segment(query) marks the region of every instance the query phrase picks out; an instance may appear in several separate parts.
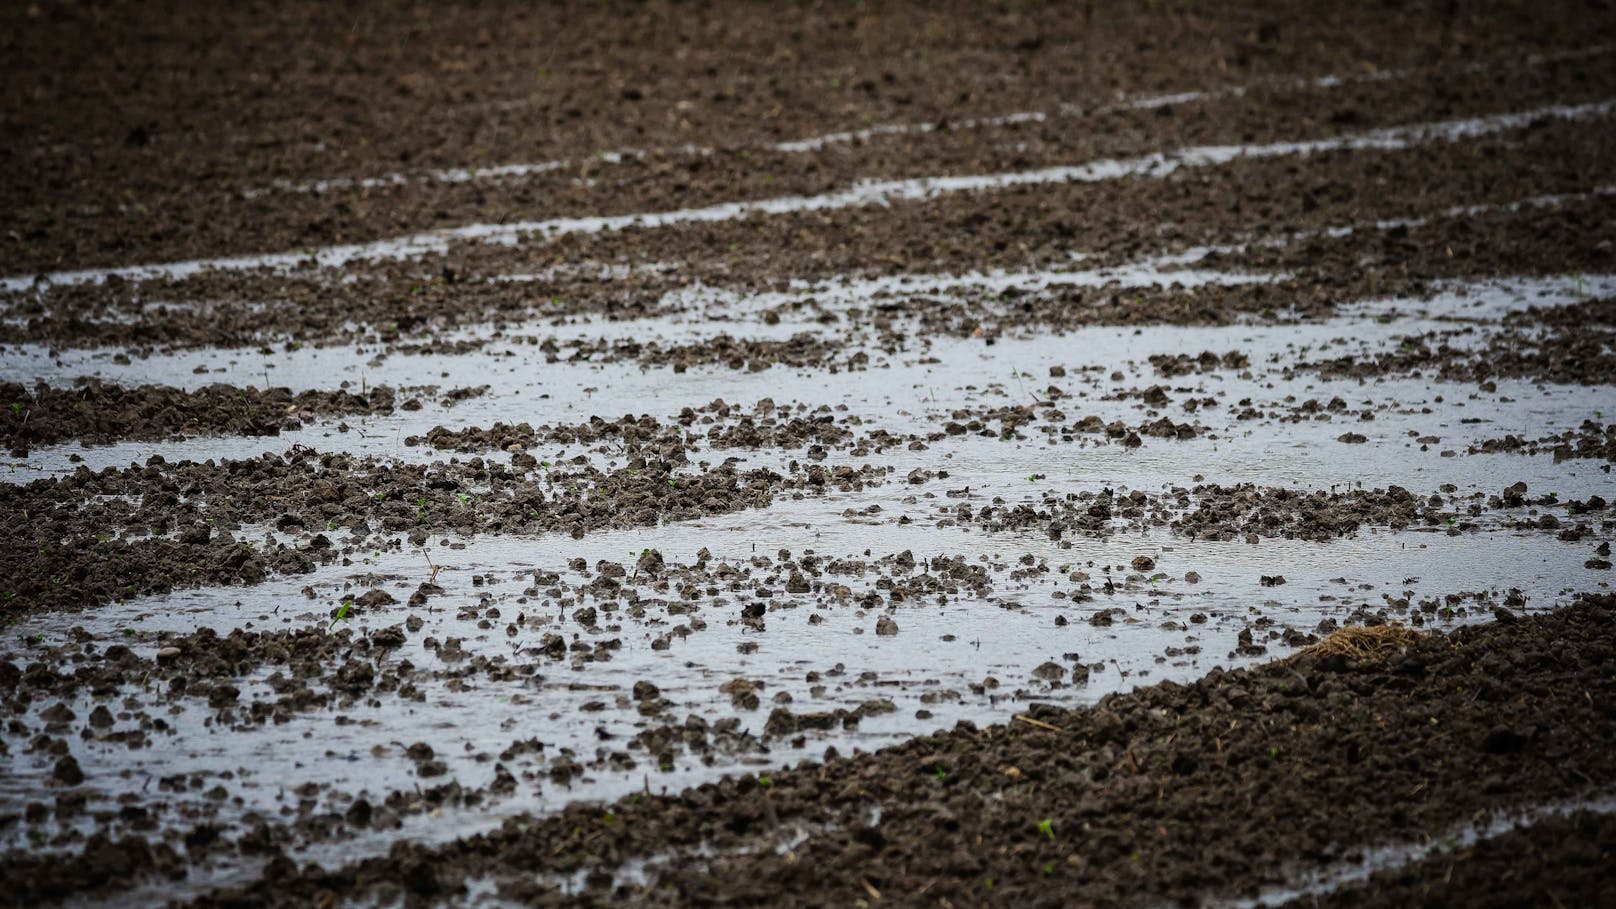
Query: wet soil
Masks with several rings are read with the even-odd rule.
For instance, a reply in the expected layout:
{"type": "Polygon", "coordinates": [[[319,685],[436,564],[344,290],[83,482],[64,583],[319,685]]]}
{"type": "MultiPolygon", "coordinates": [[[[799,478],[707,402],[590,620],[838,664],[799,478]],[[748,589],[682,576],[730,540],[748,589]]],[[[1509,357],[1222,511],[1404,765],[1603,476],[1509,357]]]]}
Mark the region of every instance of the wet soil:
{"type": "MultiPolygon", "coordinates": [[[[578,202],[592,213],[644,202],[773,187],[834,182],[845,146],[800,156],[804,176],[790,178],[739,155],[680,155],[690,145],[723,150],[889,123],[948,124],[1017,111],[1093,110],[1123,95],[1275,82],[1330,73],[1448,65],[1449,72],[1486,58],[1523,61],[1537,53],[1611,40],[1604,18],[1577,3],[1532,15],[1489,8],[1316,9],[1285,3],[1244,4],[1218,14],[1189,9],[1070,9],[1063,5],[901,5],[841,10],[750,5],[692,16],[673,7],[609,4],[580,12],[498,5],[476,10],[423,8],[406,15],[308,6],[270,17],[234,9],[187,10],[155,20],[129,12],[42,2],[7,14],[7,54],[16,88],[3,116],[27,141],[8,146],[2,200],[19,222],[4,245],[5,274],[126,261],[183,258],[216,251],[279,250],[381,235],[426,223],[507,219],[514,213],[567,211],[566,186],[596,180],[578,202]],[[392,174],[571,160],[524,194],[503,182],[394,181],[392,174]],[[134,34],[144,41],[142,52],[112,61],[92,52],[115,36],[134,34]],[[650,149],[650,157],[612,166],[593,156],[621,149],[650,149]],[[324,194],[276,190],[333,179],[324,194]]],[[[1484,71],[1438,81],[1415,101],[1495,97],[1499,87],[1527,92],[1543,77],[1484,71]]],[[[1318,107],[1280,92],[1279,105],[1291,115],[1349,124],[1392,106],[1371,100],[1318,107]]],[[[1162,108],[1139,112],[1124,129],[1073,125],[1086,136],[1146,132],[1143,149],[1152,152],[1174,136],[1162,108]]],[[[1278,118],[1259,104],[1244,121],[1200,118],[1236,141],[1278,118]]],[[[864,161],[841,173],[870,171],[864,161]]]]}
{"type": "Polygon", "coordinates": [[[1501,438],[1485,440],[1471,448],[1472,453],[1485,452],[1511,452],[1531,454],[1548,452],[1557,460],[1576,458],[1590,458],[1616,463],[1616,425],[1603,425],[1591,420],[1587,420],[1577,429],[1529,440],[1515,435],[1507,435],[1501,438]]]}
{"type": "Polygon", "coordinates": [[[374,546],[423,545],[431,533],[479,534],[551,532],[577,536],[601,528],[657,524],[767,505],[778,492],[811,494],[884,482],[884,472],[867,467],[808,465],[788,476],[764,469],[741,471],[727,464],[697,474],[675,473],[670,461],[636,456],[627,467],[605,472],[587,464],[554,470],[536,463],[512,467],[475,460],[426,465],[389,463],[302,450],[255,460],[169,464],[155,457],[146,465],[92,472],[84,468],[68,477],[0,488],[6,511],[20,519],[6,525],[7,621],[13,621],[35,610],[76,608],[202,584],[254,584],[273,573],[308,572],[317,564],[374,546]],[[260,539],[234,534],[253,524],[260,539]]]}
{"type": "MultiPolygon", "coordinates": [[[[1436,279],[1509,273],[1595,272],[1609,263],[1609,197],[1595,195],[1544,211],[1533,207],[1442,215],[1449,206],[1522,203],[1547,195],[1589,192],[1588,174],[1611,170],[1610,122],[1566,123],[1550,118],[1504,142],[1440,143],[1432,150],[1321,152],[1301,160],[1260,158],[1153,179],[1006,187],[985,206],[975,193],[942,195],[922,204],[718,221],[680,230],[650,227],[564,236],[530,247],[472,246],[421,262],[362,264],[335,286],[329,274],[275,276],[239,271],[201,273],[184,281],[124,282],[11,293],[19,320],[0,327],[6,340],[136,347],[363,342],[447,350],[444,329],[528,319],[552,320],[585,312],[616,321],[690,306],[665,302],[662,292],[697,281],[716,288],[762,291],[785,281],[851,275],[1071,266],[1074,252],[1096,265],[1115,265],[1194,247],[1245,243],[1251,236],[1361,227],[1341,238],[1299,236],[1281,249],[1218,253],[1205,261],[1295,276],[1288,286],[1201,289],[1199,294],[1174,293],[1170,276],[1140,293],[1083,287],[1021,294],[993,322],[1053,328],[1147,320],[1200,324],[1238,313],[1271,313],[1294,306],[1313,313],[1356,295],[1419,292],[1436,279]],[[1111,317],[1100,304],[1135,297],[1144,302],[1111,317]],[[1414,217],[1428,224],[1376,228],[1376,221],[1414,217]],[[1382,192],[1386,185],[1419,185],[1418,196],[1382,192]],[[677,261],[675,271],[634,266],[677,261]],[[538,280],[502,280],[512,274],[538,275],[538,280]],[[601,263],[578,274],[568,266],[601,263]]],[[[915,310],[921,319],[943,318],[955,332],[974,332],[985,321],[954,304],[931,317],[932,303],[915,310]]]]}
{"type": "Polygon", "coordinates": [[[385,387],[371,389],[362,395],[356,392],[294,392],[286,388],[233,387],[221,383],[190,391],[162,386],[123,387],[90,379],[70,389],[5,383],[0,390],[0,443],[10,447],[12,457],[26,457],[29,447],[75,440],[89,446],[124,440],[155,441],[205,433],[271,436],[302,427],[304,420],[345,416],[392,413],[395,403],[395,391],[385,387]]]}
{"type": "Polygon", "coordinates": [[[1616,878],[1611,871],[1616,860],[1616,818],[1604,813],[1578,812],[1566,817],[1550,818],[1423,861],[1414,867],[1378,874],[1361,886],[1348,888],[1324,898],[1301,898],[1286,905],[1293,907],[1400,906],[1404,905],[1490,907],[1600,905],[1616,900],[1616,878]]]}
{"type": "MultiPolygon", "coordinates": [[[[441,899],[489,877],[503,896],[542,906],[632,899],[681,904],[716,899],[744,905],[813,904],[873,898],[872,891],[909,899],[1065,905],[1075,900],[1146,905],[1220,892],[1234,898],[1272,882],[1287,863],[1349,857],[1354,849],[1398,841],[1484,813],[1608,791],[1613,782],[1609,715],[1616,693],[1604,668],[1616,654],[1616,604],[1607,595],[1547,614],[1412,640],[1378,659],[1306,653],[1253,670],[1217,673],[1191,685],[1165,684],[1110,698],[1082,711],[1033,709],[1002,725],[938,733],[886,751],[735,778],[670,797],[633,797],[605,807],[579,807],[438,849],[401,844],[387,856],[334,871],[273,864],[263,883],[202,899],[201,905],[294,905],[337,893],[441,899]],[[613,873],[635,858],[650,858],[647,883],[617,883],[613,873]],[[542,877],[587,869],[580,889],[562,893],[542,877]],[[1386,737],[1386,728],[1421,729],[1420,735],[1386,737]]],[[[33,888],[52,878],[29,868],[13,886],[33,888]]]]}
{"type": "Polygon", "coordinates": [[[1604,900],[1616,621],[1610,558],[1616,207],[1616,27],[1597,3],[1315,5],[1240,0],[1211,11],[1187,4],[559,5],[129,8],[39,1],[0,14],[7,65],[0,199],[11,220],[0,247],[0,720],[0,904],[401,905],[1181,905],[1604,900]],[[1472,845],[1427,849],[1473,827],[1489,834],[1472,845]],[[1515,834],[1488,824],[1502,812],[1534,819],[1515,834]]]}
{"type": "Polygon", "coordinates": [[[1504,318],[1502,330],[1484,333],[1477,344],[1469,340],[1479,332],[1472,326],[1401,338],[1396,351],[1362,359],[1350,356],[1305,365],[1323,375],[1357,378],[1403,375],[1419,377],[1430,373],[1447,381],[1486,384],[1496,379],[1521,378],[1561,384],[1604,385],[1616,374],[1616,299],[1589,299],[1563,307],[1531,308],[1504,318]]]}

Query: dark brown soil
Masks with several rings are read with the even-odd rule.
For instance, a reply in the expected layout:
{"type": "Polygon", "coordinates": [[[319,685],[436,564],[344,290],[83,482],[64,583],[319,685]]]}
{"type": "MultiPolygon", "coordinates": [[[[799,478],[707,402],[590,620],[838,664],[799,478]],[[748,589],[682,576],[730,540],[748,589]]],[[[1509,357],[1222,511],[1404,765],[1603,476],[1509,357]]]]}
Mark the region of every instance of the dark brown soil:
{"type": "Polygon", "coordinates": [[[1506,318],[1502,330],[1485,333],[1482,344],[1453,345],[1448,339],[1477,334],[1476,329],[1455,329],[1445,338],[1440,334],[1403,337],[1396,351],[1365,357],[1349,356],[1303,365],[1326,376],[1362,378],[1384,376],[1434,376],[1449,381],[1484,383],[1494,379],[1520,378],[1563,384],[1605,385],[1616,375],[1616,300],[1604,297],[1556,307],[1534,307],[1506,318]]]}
{"type": "MultiPolygon", "coordinates": [[[[0,793],[0,905],[162,894],[171,881],[200,906],[444,905],[487,885],[513,905],[1186,906],[1253,895],[1384,846],[1422,842],[1494,815],[1616,793],[1616,597],[1609,593],[1613,430],[1604,397],[1615,377],[1616,23],[1606,1],[1349,3],[757,2],[139,4],[36,0],[1,11],[0,276],[0,467],[0,752],[29,794],[0,793]],[[987,638],[1009,612],[1105,638],[1153,628],[1162,643],[1128,669],[1104,651],[991,659],[995,675],[847,669],[846,641],[798,647],[787,618],[906,647],[958,639],[937,616],[987,638]],[[346,757],[376,776],[361,792],[277,766],[275,797],[241,770],[117,771],[124,749],[179,756],[205,737],[300,729],[311,755],[368,708],[409,718],[395,740],[346,757]],[[314,251],[461,227],[659,213],[835,193],[784,210],[449,240],[423,255],[251,266],[230,257],[314,251]],[[778,755],[874,726],[908,684],[997,719],[793,767],[778,755]],[[750,552],[553,557],[571,537],[584,552],[662,524],[739,535],[714,517],[812,497],[805,514],[745,516],[750,552]],[[1540,574],[1433,590],[1424,562],[1512,542],[1554,550],[1540,574]],[[478,689],[534,710],[487,741],[457,740],[440,695],[478,689]],[[334,423],[324,446],[254,443],[264,456],[171,462],[170,440],[276,434],[334,423]],[[222,611],[114,628],[105,605],[187,589],[222,611]],[[473,549],[496,535],[540,554],[450,582],[430,553],[473,549]],[[1331,578],[1285,560],[1400,546],[1393,577],[1331,578]],[[1495,277],[1544,295],[1501,317],[1440,309],[1438,292],[1493,294],[1495,277]],[[1020,180],[841,204],[871,182],[997,175],[1020,180]],[[1249,566],[1250,601],[1202,600],[1200,552],[1249,566]],[[223,258],[184,277],[35,281],[33,275],[223,258]],[[1114,693],[1170,659],[1178,678],[1206,671],[1232,642],[1231,661],[1300,650],[1280,662],[1114,693]],[[385,417],[400,458],[345,454],[345,422],[385,417]],[[178,352],[229,385],[158,385],[145,360],[178,352]],[[545,746],[574,704],[633,724],[582,726],[591,747],[545,746]],[[645,773],[643,794],[591,805],[572,786],[645,773]],[[339,347],[257,377],[215,364],[339,347]],[[937,531],[959,547],[816,543],[937,531]],[[653,796],[653,774],[678,767],[723,780],[653,796]],[[134,464],[95,470],[111,453],[54,447],[150,443],[134,464]],[[440,814],[485,832],[426,841],[410,833],[440,814]],[[803,667],[807,698],[777,683],[771,644],[803,667]],[[677,650],[734,632],[734,666],[677,650]],[[1053,182],[1033,172],[1099,162],[1118,174],[1053,182]],[[644,656],[685,661],[673,679],[623,668],[644,656]],[[474,419],[414,413],[485,394],[474,419]],[[621,376],[653,391],[607,415],[621,376]],[[421,579],[371,568],[421,550],[421,579]],[[357,365],[388,370],[389,388],[342,382],[357,365]],[[315,571],[267,606],[264,582],[315,571]],[[1244,149],[1210,165],[1184,149],[1244,149]],[[1330,486],[1338,462],[1364,482],[1330,486]]],[[[1302,905],[1593,905],[1612,902],[1610,818],[1583,812],[1432,857],[1302,905]]]]}
{"type": "MultiPolygon", "coordinates": [[[[835,7],[750,4],[696,11],[659,4],[554,8],[498,3],[472,10],[432,6],[411,9],[178,7],[161,12],[45,2],[14,7],[4,17],[10,91],[2,116],[10,131],[27,139],[6,145],[0,203],[15,218],[0,257],[6,273],[249,250],[281,250],[397,233],[430,222],[499,221],[588,207],[591,212],[702,197],[820,186],[834,180],[846,147],[798,157],[789,171],[751,160],[748,146],[890,121],[938,124],[1073,103],[1091,111],[1121,92],[1146,93],[1222,84],[1284,85],[1286,77],[1401,67],[1448,67],[1429,92],[1402,93],[1368,85],[1389,99],[1456,106],[1542,89],[1558,67],[1459,69],[1476,60],[1527,61],[1534,52],[1608,42],[1612,28],[1598,6],[1570,3],[1530,11],[1485,7],[1318,8],[1311,3],[1243,3],[1230,8],[945,4],[835,7]],[[477,167],[570,158],[578,162],[519,192],[486,183],[308,194],[251,190],[330,177],[364,178],[434,167],[477,167]],[[603,166],[586,157],[613,148],[675,149],[692,143],[737,151],[711,159],[657,153],[629,165],[603,166]],[[604,190],[558,195],[582,175],[610,182],[604,190]]],[[[1191,118],[1203,128],[1260,134],[1275,121],[1300,117],[1345,127],[1405,111],[1371,97],[1319,105],[1281,92],[1241,100],[1256,109],[1242,119],[1191,118]]],[[[1116,122],[1073,124],[1080,136],[1117,135],[1153,152],[1177,133],[1177,118],[1146,110],[1116,122]]],[[[868,173],[879,151],[848,170],[868,173]]]]}
{"type": "Polygon", "coordinates": [[[1307,492],[1248,484],[1226,487],[1211,483],[1161,494],[1104,491],[1045,495],[1041,505],[990,506],[973,511],[969,504],[961,504],[954,512],[990,530],[1036,528],[1057,540],[1069,535],[1103,535],[1122,530],[1165,525],[1189,538],[1225,540],[1289,537],[1323,540],[1352,534],[1365,525],[1436,528],[1453,523],[1455,502],[1437,495],[1423,497],[1397,486],[1386,489],[1307,492]]]}
{"type": "Polygon", "coordinates": [[[763,469],[742,472],[727,464],[696,475],[672,475],[674,463],[636,456],[627,467],[605,473],[593,467],[507,467],[474,459],[466,463],[402,464],[296,450],[287,455],[240,461],[169,464],[155,458],[144,467],[115,468],[0,488],[0,508],[17,518],[0,529],[6,621],[35,610],[87,608],[113,600],[206,584],[255,584],[273,573],[299,573],[367,544],[397,547],[400,534],[417,546],[431,533],[561,532],[576,536],[602,528],[652,525],[769,504],[776,493],[788,490],[809,494],[883,481],[884,473],[870,468],[805,466],[791,478],[763,469]],[[236,538],[243,525],[275,530],[280,538],[236,538]],[[330,539],[339,529],[351,535],[339,546],[330,539]]]}
{"type": "Polygon", "coordinates": [[[1585,420],[1579,428],[1530,440],[1514,435],[1508,435],[1501,438],[1485,440],[1469,449],[1472,453],[1507,452],[1529,454],[1550,453],[1557,462],[1568,459],[1585,458],[1616,462],[1616,424],[1603,425],[1592,420],[1585,420]]]}
{"type": "MultiPolygon", "coordinates": [[[[304,905],[329,892],[440,899],[461,891],[468,879],[493,874],[506,898],[534,905],[600,904],[630,900],[663,904],[821,905],[884,897],[906,904],[1148,905],[1247,894],[1264,883],[1280,883],[1286,864],[1348,859],[1357,849],[1409,840],[1482,814],[1608,791],[1616,779],[1610,730],[1616,695],[1607,667],[1616,656],[1616,601],[1603,595],[1559,611],[1420,639],[1385,658],[1362,661],[1305,654],[1256,669],[1214,674],[1192,685],[1161,684],[1075,711],[1036,709],[1004,725],[934,734],[878,753],[772,771],[767,778],[734,777],[671,797],[633,797],[605,808],[576,806],[553,818],[509,823],[499,831],[434,848],[401,843],[387,856],[333,871],[277,866],[258,884],[204,898],[201,905],[304,905]],[[653,886],[614,885],[612,873],[623,861],[655,855],[653,886]],[[541,876],[589,869],[582,894],[563,894],[541,876]],[[819,832],[784,852],[768,847],[789,824],[819,832]],[[1417,728],[1418,736],[1386,736],[1385,728],[1417,728]]],[[[53,877],[30,868],[8,884],[42,895],[53,877]]],[[[1517,851],[1499,859],[1529,872],[1536,860],[1517,851]]]]}
{"type": "MultiPolygon", "coordinates": [[[[1489,138],[1400,150],[1362,150],[1242,161],[1218,168],[1192,168],[1157,179],[1010,187],[994,194],[988,206],[976,193],[946,194],[916,205],[809,212],[666,228],[640,227],[508,247],[460,244],[450,254],[416,262],[355,265],[339,286],[328,269],[282,275],[230,271],[202,274],[183,281],[114,282],[8,295],[18,323],[0,327],[0,340],[148,347],[365,342],[430,349],[443,328],[590,313],[625,319],[660,310],[659,293],[695,279],[724,288],[762,289],[788,278],[1067,265],[1072,252],[1084,252],[1093,264],[1116,264],[1197,245],[1240,243],[1252,237],[1360,226],[1344,238],[1301,238],[1281,248],[1216,255],[1208,263],[1287,271],[1299,276],[1288,285],[1175,294],[1168,288],[1128,295],[1082,289],[1023,295],[991,320],[949,303],[935,313],[915,312],[934,329],[964,334],[1000,322],[1053,328],[1152,320],[1214,322],[1242,313],[1272,311],[1282,297],[1285,311],[1309,314],[1366,293],[1421,292],[1433,279],[1506,273],[1593,272],[1608,268],[1611,196],[1574,199],[1562,206],[1441,214],[1466,205],[1512,205],[1545,196],[1590,193],[1593,176],[1616,168],[1609,119],[1576,122],[1550,119],[1489,138]],[[684,262],[676,275],[652,271],[618,275],[565,272],[579,263],[639,264],[684,262]],[[1093,304],[1137,297],[1171,302],[1113,316],[1093,304]],[[542,273],[559,265],[564,271],[528,283],[494,280],[498,275],[542,273]],[[1373,228],[1374,221],[1423,217],[1424,226],[1373,228]]],[[[1616,83],[1600,85],[1611,68],[1581,61],[1577,91],[1616,95],[1616,83]]],[[[691,362],[767,362],[771,357],[722,350],[691,362]]],[[[1531,103],[1507,98],[1517,86],[1499,86],[1511,111],[1531,103]]],[[[1286,138],[1306,137],[1306,124],[1298,124],[1286,138]]]]}
{"type": "Polygon", "coordinates": [[[1366,883],[1319,898],[1301,898],[1287,905],[1288,909],[1352,907],[1403,907],[1408,906],[1501,909],[1522,907],[1599,906],[1616,903],[1616,816],[1577,811],[1569,816],[1546,819],[1457,850],[1443,852],[1407,868],[1379,873],[1366,883]]]}
{"type": "Polygon", "coordinates": [[[9,447],[13,457],[25,457],[29,447],[76,440],[88,446],[126,440],[153,441],[203,434],[272,435],[300,428],[308,418],[392,413],[396,399],[393,388],[373,388],[363,395],[345,391],[292,393],[288,388],[235,387],[219,383],[189,392],[165,386],[121,386],[90,380],[69,389],[38,384],[31,389],[17,383],[0,383],[0,443],[9,447]]]}

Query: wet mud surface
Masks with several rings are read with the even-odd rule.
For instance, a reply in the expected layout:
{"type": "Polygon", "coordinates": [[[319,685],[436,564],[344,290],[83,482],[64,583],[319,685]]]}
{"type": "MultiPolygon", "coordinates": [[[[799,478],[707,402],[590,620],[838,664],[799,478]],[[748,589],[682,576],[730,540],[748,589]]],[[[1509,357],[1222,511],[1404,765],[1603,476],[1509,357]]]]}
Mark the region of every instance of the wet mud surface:
{"type": "Polygon", "coordinates": [[[1290,906],[1387,906],[1417,904],[1436,906],[1598,905],[1616,899],[1616,884],[1611,874],[1616,822],[1610,815],[1582,812],[1567,817],[1548,819],[1421,862],[1418,866],[1394,873],[1381,873],[1362,886],[1346,889],[1323,900],[1302,899],[1290,906]]]}
{"type": "Polygon", "coordinates": [[[0,277],[0,905],[1407,905],[1593,904],[1608,901],[1616,606],[1610,594],[1616,353],[1616,32],[1596,6],[1235,4],[1217,13],[1176,5],[516,6],[133,10],[38,2],[5,13],[9,70],[0,277]]]}
{"type": "Polygon", "coordinates": [[[510,220],[513,216],[655,210],[661,202],[812,191],[876,172],[989,171],[992,163],[1069,156],[1073,150],[1150,154],[1177,140],[1254,141],[1277,122],[1304,120],[1339,130],[1401,114],[1421,121],[1497,101],[1504,91],[1560,96],[1587,74],[1555,55],[1610,41],[1616,33],[1592,11],[1572,3],[1551,12],[1319,10],[1300,4],[1245,4],[1229,11],[983,6],[965,3],[837,10],[751,6],[693,20],[674,7],[608,4],[583,12],[501,5],[475,10],[420,9],[402,16],[362,7],[348,14],[314,5],[278,17],[231,9],[185,10],[154,22],[127,10],[82,10],[70,4],[41,3],[7,13],[8,56],[20,88],[6,108],[6,119],[31,137],[7,149],[4,203],[19,221],[4,247],[5,274],[55,269],[65,260],[102,265],[348,242],[456,220],[510,220]],[[59,61],[118,34],[136,34],[162,48],[128,60],[85,59],[68,70],[59,61]],[[1374,76],[1414,71],[1428,91],[1400,93],[1374,76]],[[1192,92],[1210,96],[1177,104],[1118,104],[1192,92]],[[1032,141],[1000,141],[994,124],[1006,123],[1032,141]]]}
{"type": "MultiPolygon", "coordinates": [[[[441,848],[397,847],[388,856],[331,872],[271,862],[268,879],[248,891],[218,893],[203,904],[295,905],[361,889],[433,899],[463,891],[469,880],[491,880],[501,897],[552,904],[628,899],[681,903],[717,898],[749,904],[837,902],[881,892],[993,903],[1096,901],[1150,904],[1206,894],[1208,865],[1225,870],[1224,896],[1241,897],[1289,864],[1346,859],[1340,840],[1379,845],[1485,812],[1607,790],[1612,778],[1608,718],[1615,693],[1605,670],[1616,646],[1616,613],[1607,595],[1542,616],[1509,619],[1445,635],[1387,638],[1378,646],[1326,642],[1268,666],[1140,689],[1076,711],[1032,708],[1007,724],[980,728],[967,724],[870,755],[807,763],[699,787],[675,796],[634,796],[606,806],[581,807],[441,848]],[[579,889],[559,894],[542,880],[584,870],[579,889]],[[1385,727],[1425,729],[1421,736],[1387,739],[1385,727]],[[639,882],[618,882],[637,858],[639,882]],[[1331,805],[1328,825],[1312,820],[1331,805]]],[[[1583,865],[1608,837],[1577,843],[1568,859],[1583,865]]],[[[1603,874],[1586,869],[1564,887],[1599,886],[1603,874]]],[[[94,845],[136,866],[160,861],[94,845]]],[[[43,869],[29,886],[50,888],[49,872],[43,869]]]]}
{"type": "Polygon", "coordinates": [[[129,388],[91,380],[72,388],[54,388],[41,384],[31,388],[12,382],[0,388],[5,410],[0,411],[0,442],[10,446],[12,457],[27,457],[29,447],[69,441],[91,445],[126,440],[154,441],[200,434],[278,435],[281,431],[301,428],[304,420],[364,414],[391,413],[395,405],[395,391],[384,387],[357,393],[292,392],[286,388],[235,388],[220,384],[190,391],[161,386],[129,388]]]}

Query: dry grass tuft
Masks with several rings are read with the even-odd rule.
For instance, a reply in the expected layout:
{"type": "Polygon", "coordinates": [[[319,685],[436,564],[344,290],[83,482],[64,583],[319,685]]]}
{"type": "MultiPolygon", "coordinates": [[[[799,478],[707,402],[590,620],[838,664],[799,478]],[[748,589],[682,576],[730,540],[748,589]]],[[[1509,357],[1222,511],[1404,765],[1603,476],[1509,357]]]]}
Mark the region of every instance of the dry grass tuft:
{"type": "Polygon", "coordinates": [[[1406,626],[1388,624],[1375,626],[1353,626],[1340,628],[1318,643],[1305,649],[1300,653],[1320,657],[1341,656],[1357,661],[1381,661],[1427,636],[1406,626]]]}

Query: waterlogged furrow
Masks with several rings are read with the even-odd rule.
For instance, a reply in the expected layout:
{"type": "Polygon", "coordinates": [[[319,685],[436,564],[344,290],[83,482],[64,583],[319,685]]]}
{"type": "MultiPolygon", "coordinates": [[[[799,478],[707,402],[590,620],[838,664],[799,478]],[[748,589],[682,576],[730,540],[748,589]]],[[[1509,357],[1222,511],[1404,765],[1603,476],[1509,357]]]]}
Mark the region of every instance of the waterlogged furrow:
{"type": "Polygon", "coordinates": [[[1560,105],[1509,114],[1381,129],[1339,137],[1248,146],[1213,146],[1179,149],[1168,153],[1060,167],[988,175],[873,181],[832,193],[719,204],[695,209],[606,217],[556,219],[498,224],[473,224],[365,243],[337,245],[301,252],[214,258],[171,263],[47,273],[39,276],[16,276],[0,280],[0,289],[19,292],[42,280],[46,284],[100,283],[113,276],[129,280],[181,278],[209,269],[236,270],[312,267],[335,268],[349,263],[406,259],[446,251],[452,243],[462,241],[507,244],[632,227],[658,227],[732,220],[758,215],[821,211],[916,201],[941,194],[987,191],[1025,185],[1164,177],[1181,169],[1216,166],[1245,158],[1300,156],[1326,151],[1403,149],[1433,142],[1459,142],[1522,127],[1544,117],[1572,120],[1607,117],[1614,104],[1605,101],[1578,105],[1560,105]]]}
{"type": "MultiPolygon", "coordinates": [[[[1610,87],[1595,66],[1608,44],[1495,62],[1473,56],[1473,14],[1420,25],[1430,48],[1376,48],[1377,70],[1329,47],[1293,56],[1309,25],[1267,13],[1212,43],[1171,28],[1131,46],[1127,66],[1212,49],[1214,60],[1119,74],[1112,46],[983,48],[1022,95],[955,73],[961,117],[938,118],[905,53],[846,97],[765,116],[767,98],[725,72],[658,124],[637,117],[695,79],[555,90],[620,99],[626,130],[579,106],[555,137],[470,132],[425,155],[257,150],[106,242],[110,210],[78,204],[22,212],[14,239],[23,258],[94,265],[277,246],[297,250],[7,278],[1,399],[0,693],[0,890],[25,904],[178,901],[237,908],[360,903],[532,905],[934,901],[963,906],[1392,900],[1452,854],[1407,844],[1444,841],[1524,892],[1555,865],[1510,857],[1496,819],[1520,811],[1562,843],[1559,806],[1609,808],[1611,679],[1616,280],[1608,266],[1610,87]],[[1235,72],[1229,85],[992,116],[1055,85],[1184,85],[1183,72],[1235,72]],[[259,187],[235,204],[264,220],[197,230],[210,182],[259,187]],[[741,146],[696,127],[718,108],[760,112],[741,146]],[[520,164],[521,149],[620,147],[644,149],[520,164]],[[482,156],[519,162],[486,169],[426,166],[482,156]]],[[[131,130],[103,177],[120,179],[143,155],[156,188],[184,161],[162,123],[131,130]]],[[[833,23],[851,47],[871,40],[862,8],[833,23]]],[[[791,98],[791,61],[773,60],[770,90],[791,98]]],[[[1473,892],[1478,868],[1459,864],[1444,893],[1473,892]]],[[[300,141],[324,143],[322,107],[300,141]]],[[[1529,22],[1509,46],[1541,45],[1529,22]]],[[[1575,821],[1600,846],[1610,828],[1575,821]]]]}
{"type": "MultiPolygon", "coordinates": [[[[1150,111],[1207,101],[1239,99],[1256,87],[1272,90],[1324,91],[1360,83],[1400,81],[1431,72],[1428,67],[1340,73],[1293,80],[1272,80],[1253,86],[1236,85],[1210,89],[1139,95],[1097,105],[1074,103],[1060,104],[1055,115],[1070,118],[1087,117],[1119,111],[1150,111]]],[[[397,171],[374,177],[338,177],[298,182],[284,180],[243,191],[247,199],[278,193],[321,193],[353,189],[375,189],[420,183],[450,184],[523,178],[574,167],[578,163],[567,159],[472,167],[458,167],[411,172],[397,171]]],[[[859,144],[887,137],[922,135],[943,130],[987,130],[1047,121],[1051,115],[1042,111],[1023,111],[993,116],[963,118],[942,124],[923,122],[890,123],[833,132],[760,146],[765,150],[787,154],[808,154],[841,145],[859,144]]],[[[610,165],[654,155],[710,156],[716,150],[695,144],[652,152],[633,148],[599,153],[587,158],[588,163],[610,165]]],[[[1526,62],[1537,65],[1595,58],[1612,53],[1609,45],[1594,46],[1534,55],[1526,62]]],[[[1499,60],[1467,64],[1456,68],[1460,72],[1480,73],[1498,65],[1499,60]]]]}

